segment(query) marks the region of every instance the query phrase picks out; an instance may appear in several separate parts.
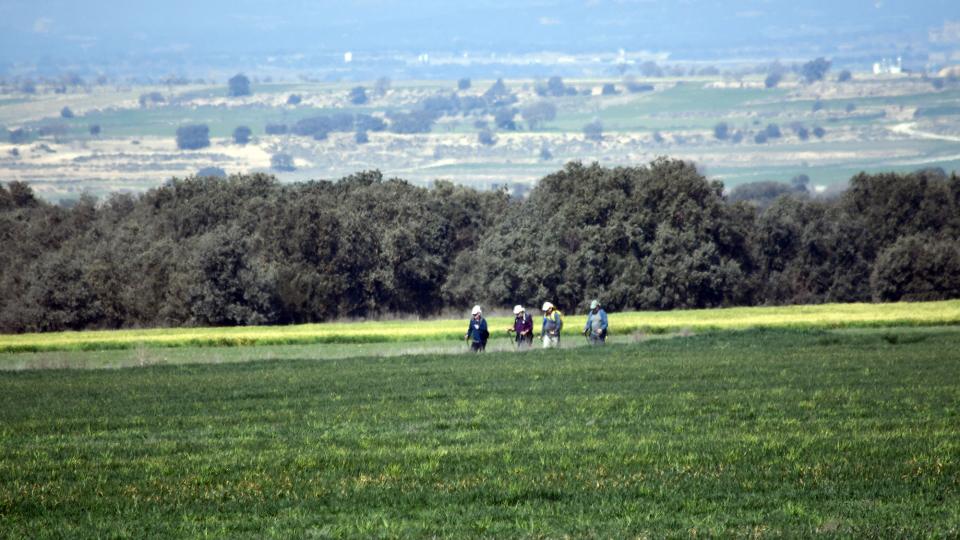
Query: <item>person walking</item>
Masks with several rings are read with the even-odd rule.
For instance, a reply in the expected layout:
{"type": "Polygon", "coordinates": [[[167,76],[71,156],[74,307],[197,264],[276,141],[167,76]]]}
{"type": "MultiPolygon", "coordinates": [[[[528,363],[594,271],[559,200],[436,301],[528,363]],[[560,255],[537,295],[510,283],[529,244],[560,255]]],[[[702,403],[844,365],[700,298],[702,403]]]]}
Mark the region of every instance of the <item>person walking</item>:
{"type": "Polygon", "coordinates": [[[583,333],[587,336],[591,345],[604,345],[607,334],[608,324],[607,314],[602,308],[599,301],[594,299],[591,303],[583,333]]]}
{"type": "Polygon", "coordinates": [[[542,311],[544,312],[541,335],[544,348],[560,347],[560,337],[563,324],[562,318],[562,314],[551,302],[545,302],[542,307],[542,311]]]}
{"type": "Polygon", "coordinates": [[[475,305],[472,310],[472,316],[464,339],[469,342],[471,347],[471,352],[483,352],[485,348],[489,334],[486,321],[483,317],[480,305],[475,305]]]}
{"type": "Polygon", "coordinates": [[[533,337],[533,327],[532,316],[526,312],[522,305],[516,305],[513,311],[515,315],[514,326],[506,331],[515,333],[515,337],[517,349],[528,349],[532,347],[533,337]]]}

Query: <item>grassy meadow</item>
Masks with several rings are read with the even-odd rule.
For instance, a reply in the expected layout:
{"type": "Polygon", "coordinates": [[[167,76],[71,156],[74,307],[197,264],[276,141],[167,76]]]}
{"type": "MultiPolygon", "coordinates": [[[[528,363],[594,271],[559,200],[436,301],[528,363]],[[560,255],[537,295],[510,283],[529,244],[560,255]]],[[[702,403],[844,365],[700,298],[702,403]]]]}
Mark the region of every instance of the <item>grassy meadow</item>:
{"type": "Polygon", "coordinates": [[[960,532],[960,333],[956,327],[906,327],[831,330],[790,328],[708,332],[690,337],[526,353],[436,354],[318,360],[294,354],[275,360],[223,365],[158,366],[107,371],[41,370],[0,373],[0,531],[8,537],[213,537],[217,538],[526,537],[802,536],[887,537],[956,537],[960,532]]]}
{"type": "MultiPolygon", "coordinates": [[[[348,322],[262,327],[195,328],[68,332],[11,335],[0,335],[0,353],[127,349],[169,347],[320,344],[346,344],[445,341],[461,339],[466,332],[467,316],[462,319],[348,322]]],[[[951,301],[877,304],[832,304],[797,306],[732,308],[724,309],[610,313],[609,318],[611,335],[656,334],[681,331],[738,330],[753,328],[828,328],[894,326],[934,326],[960,323],[960,299],[951,301]]],[[[567,336],[575,336],[585,323],[585,316],[567,313],[564,320],[567,336]]],[[[512,326],[512,315],[487,317],[493,333],[512,326]]],[[[535,331],[539,331],[538,313],[534,313],[535,331]]]]}

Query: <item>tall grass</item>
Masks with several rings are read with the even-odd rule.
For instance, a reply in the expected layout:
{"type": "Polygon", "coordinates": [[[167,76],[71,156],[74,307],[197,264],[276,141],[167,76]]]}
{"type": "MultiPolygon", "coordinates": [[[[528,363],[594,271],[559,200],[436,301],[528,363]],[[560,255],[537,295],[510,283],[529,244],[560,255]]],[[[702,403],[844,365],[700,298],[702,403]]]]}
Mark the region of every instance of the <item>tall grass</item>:
{"type": "MultiPolygon", "coordinates": [[[[194,328],[67,332],[9,335],[0,335],[0,352],[23,352],[127,349],[141,347],[179,347],[267,345],[327,343],[376,343],[455,340],[464,337],[467,321],[458,320],[386,321],[311,324],[284,326],[194,328]]],[[[934,302],[874,304],[829,304],[808,306],[758,307],[652,312],[609,313],[610,334],[663,333],[672,331],[737,330],[752,328],[825,328],[942,325],[960,324],[960,300],[934,302]]],[[[569,314],[564,318],[567,334],[579,332],[585,322],[585,316],[569,314]]],[[[495,333],[512,325],[512,317],[493,317],[487,321],[495,333]]],[[[535,317],[535,331],[540,329],[535,317]]]]}

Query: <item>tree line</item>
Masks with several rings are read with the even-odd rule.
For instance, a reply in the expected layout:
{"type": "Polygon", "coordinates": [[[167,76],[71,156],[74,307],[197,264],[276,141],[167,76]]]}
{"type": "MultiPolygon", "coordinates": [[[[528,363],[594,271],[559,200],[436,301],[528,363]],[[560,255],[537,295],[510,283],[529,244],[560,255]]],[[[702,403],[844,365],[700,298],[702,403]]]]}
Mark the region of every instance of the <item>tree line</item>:
{"type": "Polygon", "coordinates": [[[661,158],[645,166],[609,168],[573,162],[541,180],[525,199],[512,199],[503,191],[480,191],[439,181],[427,189],[369,171],[334,181],[282,184],[267,174],[174,179],[141,195],[115,194],[100,202],[86,196],[69,206],[45,203],[22,181],[0,186],[0,332],[127,327],[282,324],[401,313],[431,315],[480,303],[490,306],[533,305],[548,299],[565,311],[582,311],[591,298],[600,298],[610,310],[697,308],[744,305],[960,298],[960,178],[934,170],[854,176],[846,192],[833,199],[810,198],[803,189],[784,190],[765,204],[725,196],[721,182],[707,180],[688,162],[661,158]]]}

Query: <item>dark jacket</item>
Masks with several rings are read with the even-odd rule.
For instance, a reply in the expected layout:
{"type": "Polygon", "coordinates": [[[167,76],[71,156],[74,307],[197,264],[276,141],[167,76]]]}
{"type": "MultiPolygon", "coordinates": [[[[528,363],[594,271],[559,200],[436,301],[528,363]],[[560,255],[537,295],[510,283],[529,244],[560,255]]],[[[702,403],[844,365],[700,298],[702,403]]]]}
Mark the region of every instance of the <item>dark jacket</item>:
{"type": "Polygon", "coordinates": [[[486,343],[489,336],[486,319],[482,318],[478,321],[471,316],[466,335],[467,338],[476,343],[486,343]]]}
{"type": "Polygon", "coordinates": [[[523,332],[532,333],[533,326],[532,317],[529,313],[523,312],[521,317],[519,313],[515,318],[514,330],[518,336],[523,332]]]}

